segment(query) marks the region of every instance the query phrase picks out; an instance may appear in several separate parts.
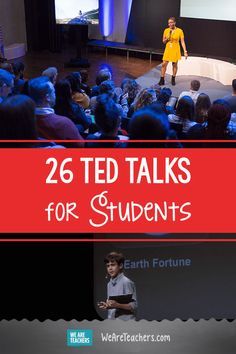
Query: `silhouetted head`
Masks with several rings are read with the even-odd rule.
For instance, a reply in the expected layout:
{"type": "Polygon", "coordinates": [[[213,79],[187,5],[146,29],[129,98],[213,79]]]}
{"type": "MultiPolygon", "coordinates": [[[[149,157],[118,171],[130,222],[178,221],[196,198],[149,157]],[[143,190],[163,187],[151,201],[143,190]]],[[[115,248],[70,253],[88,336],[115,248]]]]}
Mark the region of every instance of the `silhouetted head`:
{"type": "Polygon", "coordinates": [[[218,103],[214,103],[211,107],[208,112],[207,125],[207,134],[209,139],[220,139],[224,137],[226,133],[227,128],[231,118],[231,111],[228,105],[218,103]]]}
{"type": "Polygon", "coordinates": [[[42,72],[42,76],[45,76],[49,78],[49,79],[52,83],[54,86],[56,83],[57,78],[58,74],[58,71],[56,67],[50,67],[48,68],[42,72]]]}
{"type": "Polygon", "coordinates": [[[120,114],[119,110],[116,105],[112,98],[108,95],[104,94],[97,97],[97,102],[95,110],[95,120],[98,127],[103,134],[115,136],[117,135],[121,120],[120,114]]]}
{"type": "Polygon", "coordinates": [[[192,79],[190,88],[194,91],[199,91],[199,90],[201,86],[201,84],[199,80],[193,80],[192,79]]]}
{"type": "Polygon", "coordinates": [[[112,75],[108,68],[100,70],[97,76],[96,81],[96,85],[98,86],[103,82],[108,80],[112,80],[112,75]]]}
{"type": "Polygon", "coordinates": [[[52,83],[48,78],[47,76],[43,76],[30,80],[28,84],[28,88],[29,96],[33,99],[36,104],[37,107],[54,107],[56,98],[55,93],[55,89],[52,83]]]}
{"type": "MultiPolygon", "coordinates": [[[[35,104],[32,99],[27,96],[23,95],[16,95],[6,98],[0,105],[0,140],[36,140],[37,138],[36,126],[35,113],[35,104]]],[[[17,146],[22,146],[21,144],[17,146]]]]}
{"type": "Polygon", "coordinates": [[[129,131],[130,139],[133,140],[163,140],[167,139],[169,131],[169,124],[167,115],[163,111],[160,105],[155,105],[145,108],[135,112],[131,119],[129,131]]]}
{"type": "Polygon", "coordinates": [[[195,111],[194,102],[191,97],[187,96],[183,96],[178,102],[178,105],[176,111],[176,115],[181,118],[185,120],[188,120],[193,121],[194,119],[194,115],[195,111]]]}

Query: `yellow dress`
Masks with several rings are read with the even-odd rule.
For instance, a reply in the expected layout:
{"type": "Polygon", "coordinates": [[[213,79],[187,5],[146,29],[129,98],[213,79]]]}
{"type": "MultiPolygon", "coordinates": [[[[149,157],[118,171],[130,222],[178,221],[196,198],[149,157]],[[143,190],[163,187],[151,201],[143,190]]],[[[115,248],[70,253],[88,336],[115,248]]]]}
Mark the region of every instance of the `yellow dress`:
{"type": "Polygon", "coordinates": [[[170,36],[170,41],[167,42],[166,45],[165,51],[163,57],[163,61],[172,62],[179,62],[177,61],[181,59],[181,57],[180,40],[185,37],[182,29],[176,27],[174,31],[173,29],[172,32],[171,36],[170,35],[171,31],[170,28],[165,29],[164,33],[164,37],[167,38],[169,38],[170,36]]]}

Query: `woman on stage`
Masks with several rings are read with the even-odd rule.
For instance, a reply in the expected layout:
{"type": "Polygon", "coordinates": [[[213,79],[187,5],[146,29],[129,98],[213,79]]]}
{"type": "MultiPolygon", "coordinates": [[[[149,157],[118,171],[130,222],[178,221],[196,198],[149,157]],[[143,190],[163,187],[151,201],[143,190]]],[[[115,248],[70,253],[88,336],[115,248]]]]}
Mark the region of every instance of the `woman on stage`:
{"type": "Polygon", "coordinates": [[[173,68],[172,85],[176,84],[175,80],[178,68],[178,62],[181,58],[180,41],[183,48],[185,57],[187,60],[188,55],[184,38],[184,34],[182,29],[176,27],[176,19],[172,16],[168,21],[168,25],[169,27],[165,29],[163,36],[163,42],[166,46],[164,54],[161,72],[161,76],[159,84],[161,86],[165,84],[165,76],[168,63],[172,61],[173,68]]]}

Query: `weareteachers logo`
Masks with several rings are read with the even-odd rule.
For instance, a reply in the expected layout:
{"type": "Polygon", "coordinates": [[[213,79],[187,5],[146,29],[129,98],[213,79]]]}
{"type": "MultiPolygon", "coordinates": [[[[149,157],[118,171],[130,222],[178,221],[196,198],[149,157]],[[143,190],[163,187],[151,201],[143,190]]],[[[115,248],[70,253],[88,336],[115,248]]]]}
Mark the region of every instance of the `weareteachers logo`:
{"type": "Polygon", "coordinates": [[[93,331],[91,330],[67,330],[67,346],[72,347],[93,346],[93,331]]]}

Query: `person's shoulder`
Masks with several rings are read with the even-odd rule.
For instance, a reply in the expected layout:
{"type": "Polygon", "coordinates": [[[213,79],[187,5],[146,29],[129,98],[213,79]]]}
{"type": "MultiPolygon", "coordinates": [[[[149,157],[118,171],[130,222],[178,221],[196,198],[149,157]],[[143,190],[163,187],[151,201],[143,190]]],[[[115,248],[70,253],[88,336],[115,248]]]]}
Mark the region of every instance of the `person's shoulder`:
{"type": "Polygon", "coordinates": [[[52,115],[52,116],[54,124],[59,128],[57,129],[63,128],[63,129],[67,128],[71,131],[77,132],[77,129],[75,125],[68,117],[55,114],[52,115]]]}
{"type": "Polygon", "coordinates": [[[68,117],[56,114],[57,113],[54,113],[50,115],[52,119],[53,118],[55,121],[59,122],[62,122],[71,123],[71,121],[68,117]]]}
{"type": "Polygon", "coordinates": [[[179,123],[180,121],[180,119],[177,115],[173,114],[169,114],[168,117],[169,122],[172,123],[179,123]]]}
{"type": "Polygon", "coordinates": [[[179,96],[179,99],[185,96],[189,96],[190,92],[191,91],[182,91],[179,96]]]}
{"type": "Polygon", "coordinates": [[[123,274],[123,278],[122,279],[124,284],[133,284],[133,281],[124,275],[123,274]]]}
{"type": "Polygon", "coordinates": [[[227,101],[231,100],[233,96],[231,95],[227,95],[223,97],[223,100],[227,101]]]}
{"type": "Polygon", "coordinates": [[[183,29],[182,29],[178,27],[176,28],[178,33],[182,36],[184,35],[184,33],[183,29]]]}
{"type": "Polygon", "coordinates": [[[188,132],[188,137],[194,139],[204,139],[205,131],[205,126],[199,123],[194,124],[192,127],[191,126],[188,132]]]}

